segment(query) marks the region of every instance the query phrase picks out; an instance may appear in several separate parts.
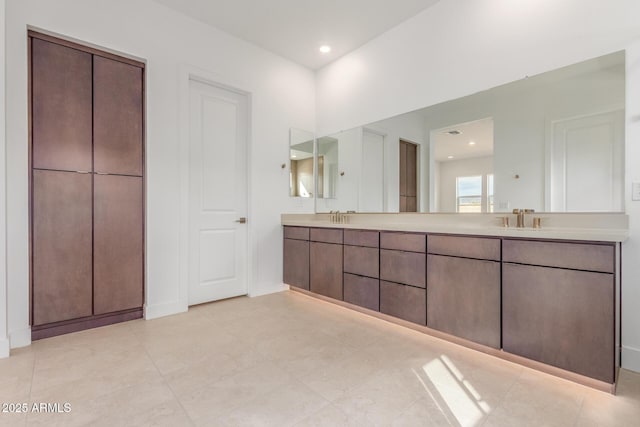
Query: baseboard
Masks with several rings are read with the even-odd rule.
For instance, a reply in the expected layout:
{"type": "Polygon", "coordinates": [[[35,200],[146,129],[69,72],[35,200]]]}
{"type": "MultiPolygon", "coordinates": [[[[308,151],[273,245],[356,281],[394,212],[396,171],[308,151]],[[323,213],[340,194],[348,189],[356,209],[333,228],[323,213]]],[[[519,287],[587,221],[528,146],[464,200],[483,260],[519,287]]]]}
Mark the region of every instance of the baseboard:
{"type": "Polygon", "coordinates": [[[2,338],[4,339],[0,339],[0,358],[5,358],[9,357],[10,353],[10,342],[8,338],[2,338]]]}
{"type": "Polygon", "coordinates": [[[278,284],[266,284],[262,286],[257,286],[256,289],[251,289],[248,294],[249,297],[256,297],[284,291],[289,290],[289,285],[284,284],[280,283],[278,284]]]}
{"type": "Polygon", "coordinates": [[[188,306],[186,302],[177,300],[173,301],[159,304],[145,305],[144,310],[144,319],[148,320],[171,315],[180,313],[188,311],[188,306]]]}
{"type": "Polygon", "coordinates": [[[16,348],[23,347],[31,345],[31,327],[25,328],[9,332],[9,336],[10,348],[16,348]]]}
{"type": "Polygon", "coordinates": [[[629,347],[622,346],[622,368],[640,373],[640,349],[629,347]]]}

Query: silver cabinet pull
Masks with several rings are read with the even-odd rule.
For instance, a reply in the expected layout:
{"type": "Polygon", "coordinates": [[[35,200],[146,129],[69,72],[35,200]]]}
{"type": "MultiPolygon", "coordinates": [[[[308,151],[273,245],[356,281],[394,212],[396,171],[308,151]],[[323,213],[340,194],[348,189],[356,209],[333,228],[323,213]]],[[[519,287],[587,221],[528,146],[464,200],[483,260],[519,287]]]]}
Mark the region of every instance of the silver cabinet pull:
{"type": "Polygon", "coordinates": [[[245,224],[247,222],[247,218],[246,217],[242,217],[237,220],[234,221],[240,223],[242,224],[245,224]]]}

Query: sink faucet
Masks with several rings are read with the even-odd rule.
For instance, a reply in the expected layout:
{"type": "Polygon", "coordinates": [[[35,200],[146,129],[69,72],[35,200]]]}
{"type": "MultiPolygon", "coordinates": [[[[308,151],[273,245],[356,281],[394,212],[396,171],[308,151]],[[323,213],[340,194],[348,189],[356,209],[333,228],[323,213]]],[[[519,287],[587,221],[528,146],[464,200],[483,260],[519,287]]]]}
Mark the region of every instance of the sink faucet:
{"type": "Polygon", "coordinates": [[[525,214],[535,213],[535,209],[513,209],[513,214],[517,215],[516,220],[516,227],[519,228],[525,228],[525,214]]]}

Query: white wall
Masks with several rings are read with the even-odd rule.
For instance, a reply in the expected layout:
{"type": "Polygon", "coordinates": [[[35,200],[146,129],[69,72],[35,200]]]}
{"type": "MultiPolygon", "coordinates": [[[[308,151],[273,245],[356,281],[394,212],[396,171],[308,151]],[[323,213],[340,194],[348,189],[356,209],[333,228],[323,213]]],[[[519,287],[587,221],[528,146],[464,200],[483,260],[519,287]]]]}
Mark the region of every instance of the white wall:
{"type": "Polygon", "coordinates": [[[456,212],[456,197],[457,193],[456,184],[456,178],[463,176],[475,176],[480,175],[485,176],[493,173],[493,156],[481,157],[439,162],[438,169],[438,181],[439,185],[438,190],[438,204],[439,208],[438,212],[456,212]]]}
{"type": "Polygon", "coordinates": [[[142,58],[147,61],[147,225],[146,310],[150,317],[185,310],[186,299],[179,285],[184,276],[179,249],[181,224],[180,209],[180,115],[181,101],[184,97],[181,69],[185,66],[199,70],[221,83],[249,92],[251,96],[250,179],[251,191],[249,219],[250,253],[254,269],[250,272],[249,293],[255,295],[282,289],[281,212],[313,212],[313,200],[288,198],[289,170],[280,168],[281,163],[288,163],[288,132],[290,127],[314,130],[314,76],[312,72],[257,47],[181,15],[150,0],[8,0],[6,13],[7,93],[7,158],[8,316],[12,347],[29,344],[28,204],[27,53],[27,24],[32,26],[142,58]]]}
{"type": "Polygon", "coordinates": [[[640,14],[640,3],[636,0],[521,0],[460,0],[441,2],[317,72],[317,127],[320,134],[346,129],[470,94],[505,83],[629,47],[627,62],[627,92],[626,159],[627,212],[630,216],[631,238],[624,244],[623,291],[623,366],[640,372],[640,311],[634,308],[640,297],[640,265],[635,260],[640,259],[640,203],[630,201],[630,181],[640,179],[640,100],[637,96],[640,90],[640,47],[631,44],[640,37],[640,26],[637,19],[640,14]]]}
{"type": "Polygon", "coordinates": [[[4,170],[6,148],[5,139],[5,45],[4,41],[5,33],[5,0],[0,0],[0,38],[3,42],[0,42],[0,172],[0,280],[0,357],[7,357],[9,354],[9,343],[7,329],[7,307],[6,303],[7,293],[6,268],[6,225],[6,176],[4,170]]]}

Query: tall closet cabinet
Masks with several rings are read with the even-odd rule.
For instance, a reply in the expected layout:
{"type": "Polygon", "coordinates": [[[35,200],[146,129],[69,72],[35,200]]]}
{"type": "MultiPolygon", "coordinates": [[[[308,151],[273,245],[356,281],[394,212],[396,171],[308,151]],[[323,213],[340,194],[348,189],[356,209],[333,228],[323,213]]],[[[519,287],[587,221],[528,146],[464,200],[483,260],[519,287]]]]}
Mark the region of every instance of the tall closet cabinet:
{"type": "Polygon", "coordinates": [[[34,32],[29,32],[30,62],[30,162],[31,312],[32,338],[37,339],[142,317],[144,282],[144,64],[133,60],[34,32]]]}

